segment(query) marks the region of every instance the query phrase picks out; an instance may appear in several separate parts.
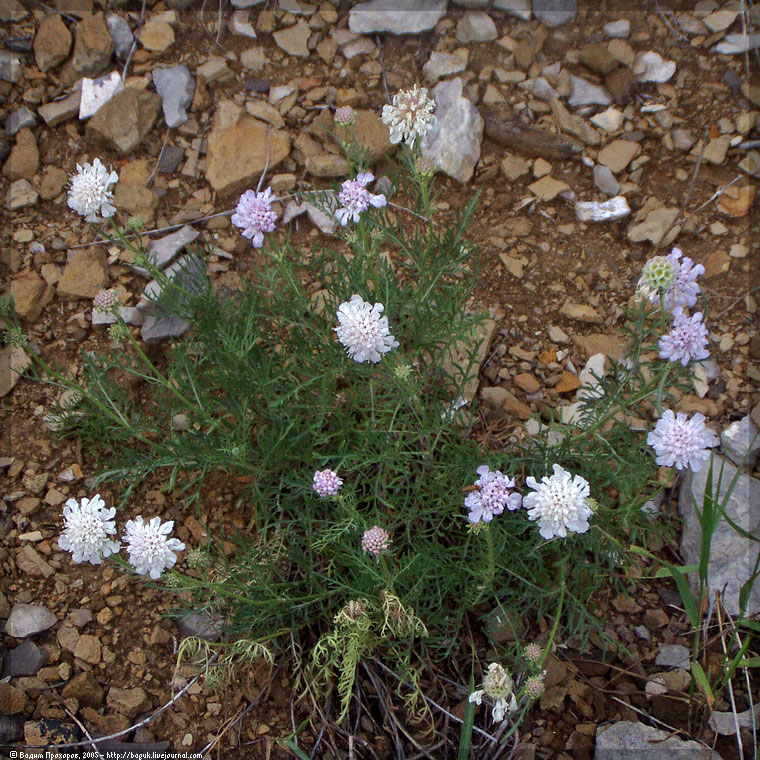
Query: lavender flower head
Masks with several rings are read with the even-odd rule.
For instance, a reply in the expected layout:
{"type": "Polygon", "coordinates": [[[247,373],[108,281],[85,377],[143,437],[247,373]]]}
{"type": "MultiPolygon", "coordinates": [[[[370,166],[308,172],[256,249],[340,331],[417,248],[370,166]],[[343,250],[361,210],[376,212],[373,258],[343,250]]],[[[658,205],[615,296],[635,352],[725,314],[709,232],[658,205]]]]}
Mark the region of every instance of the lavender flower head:
{"type": "Polygon", "coordinates": [[[543,655],[543,650],[537,643],[530,643],[524,647],[524,655],[527,660],[533,664],[538,664],[541,662],[543,655]]]}
{"type": "Polygon", "coordinates": [[[540,674],[531,676],[526,679],[523,687],[525,696],[531,699],[537,699],[541,697],[545,690],[544,676],[540,674]]]}
{"type": "Polygon", "coordinates": [[[336,314],[340,324],[334,329],[340,342],[347,348],[348,355],[357,362],[379,362],[383,355],[399,345],[391,333],[387,317],[381,316],[384,306],[378,302],[372,305],[362,299],[358,294],[354,294],[349,302],[341,303],[336,314]]]}
{"type": "Polygon", "coordinates": [[[102,559],[118,552],[120,548],[119,542],[110,540],[108,536],[116,533],[114,517],[116,512],[115,508],[108,509],[98,493],[91,499],[83,498],[80,503],[75,499],[68,499],[63,510],[64,528],[58,540],[60,548],[71,553],[73,562],[77,563],[88,562],[97,565],[102,563],[102,559]]]}
{"type": "Polygon", "coordinates": [[[464,504],[470,511],[468,518],[471,523],[484,522],[490,522],[494,516],[501,514],[505,507],[511,511],[519,509],[522,502],[521,494],[509,491],[516,485],[514,479],[508,478],[499,471],[491,471],[487,465],[483,465],[475,470],[480,477],[473,484],[478,488],[466,497],[464,504]]]}
{"type": "Polygon", "coordinates": [[[356,113],[352,107],[348,105],[338,107],[335,111],[334,118],[335,123],[342,126],[350,126],[356,123],[356,113]]]}
{"type": "Polygon", "coordinates": [[[111,289],[100,289],[93,299],[93,308],[102,313],[111,313],[119,304],[119,297],[115,290],[111,289]]]}
{"type": "Polygon", "coordinates": [[[336,495],[339,491],[343,483],[336,473],[330,469],[324,469],[326,470],[314,472],[312,488],[320,498],[325,498],[336,495]]]}
{"type": "Polygon", "coordinates": [[[361,545],[363,551],[377,556],[388,549],[391,541],[390,535],[386,530],[376,525],[363,533],[361,545]]]}
{"type": "Polygon", "coordinates": [[[100,217],[108,218],[115,214],[116,209],[113,205],[113,193],[108,187],[118,181],[118,174],[114,171],[110,171],[101,163],[99,158],[95,158],[92,164],[77,165],[77,173],[70,178],[70,187],[68,193],[68,206],[88,221],[94,223],[99,221],[100,217]]]}
{"type": "Polygon", "coordinates": [[[160,517],[153,517],[146,524],[141,515],[126,523],[124,535],[130,562],[137,573],[142,575],[149,574],[152,579],[157,580],[164,571],[173,567],[177,559],[175,552],[186,549],[184,543],[175,538],[168,538],[173,528],[173,521],[161,522],[160,517]]]}
{"type": "Polygon", "coordinates": [[[682,251],[674,247],[668,257],[658,256],[649,260],[644,266],[638,288],[639,293],[653,304],[659,305],[661,294],[665,309],[672,313],[676,307],[694,306],[701,289],[696,280],[699,275],[704,274],[705,270],[701,264],[695,265],[689,257],[682,257],[682,251]]]}
{"type": "Polygon", "coordinates": [[[384,105],[382,112],[381,120],[390,127],[390,143],[397,144],[403,140],[411,147],[417,137],[422,138],[435,123],[433,112],[436,103],[428,97],[427,88],[421,88],[416,84],[411,90],[401,91],[393,96],[392,105],[384,105]]]}
{"type": "Polygon", "coordinates": [[[275,198],[273,198],[271,188],[267,188],[264,192],[256,192],[249,190],[241,195],[234,213],[231,218],[232,224],[242,229],[242,236],[251,239],[253,247],[260,248],[263,244],[263,232],[273,232],[275,227],[274,223],[277,217],[277,213],[271,209],[271,205],[275,198]]]}
{"type": "Polygon", "coordinates": [[[702,360],[709,357],[709,352],[706,348],[708,341],[707,330],[702,320],[702,315],[699,311],[690,317],[684,314],[682,307],[678,306],[673,310],[674,322],[670,333],[661,337],[659,341],[659,357],[674,362],[680,361],[683,366],[687,365],[690,360],[702,360]]]}
{"type": "Polygon", "coordinates": [[[342,205],[334,214],[342,226],[347,226],[349,219],[358,224],[361,213],[365,212],[370,205],[378,208],[385,206],[387,202],[385,196],[381,194],[370,194],[365,187],[374,180],[374,175],[368,172],[358,174],[355,180],[344,180],[337,198],[342,205]]]}
{"type": "Polygon", "coordinates": [[[480,705],[485,695],[494,702],[492,716],[495,723],[504,719],[506,713],[517,710],[517,703],[514,691],[515,684],[511,676],[499,663],[491,662],[482,685],[482,689],[473,692],[469,697],[469,701],[480,705]]]}
{"type": "Polygon", "coordinates": [[[568,530],[579,533],[585,533],[589,528],[588,518],[593,514],[588,502],[590,491],[588,481],[577,475],[573,476],[559,465],[554,463],[552,477],[544,476],[539,484],[532,476],[526,479],[527,485],[535,491],[524,498],[523,503],[528,510],[529,519],[538,521],[540,535],[548,540],[556,536],[565,539],[568,530]]]}
{"type": "Polygon", "coordinates": [[[705,428],[705,418],[701,413],[697,413],[690,419],[683,413],[674,414],[672,410],[666,410],[658,422],[654,430],[647,435],[647,443],[655,449],[657,465],[668,467],[675,466],[679,471],[688,467],[693,472],[698,472],[711,455],[709,449],[717,444],[717,438],[713,432],[705,428]]]}

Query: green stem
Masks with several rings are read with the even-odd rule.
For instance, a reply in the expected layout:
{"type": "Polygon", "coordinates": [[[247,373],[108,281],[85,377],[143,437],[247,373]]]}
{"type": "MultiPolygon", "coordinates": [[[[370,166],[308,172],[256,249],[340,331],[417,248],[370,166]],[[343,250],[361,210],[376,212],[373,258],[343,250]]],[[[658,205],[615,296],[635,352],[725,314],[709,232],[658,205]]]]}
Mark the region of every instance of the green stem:
{"type": "Polygon", "coordinates": [[[564,573],[563,574],[560,583],[560,595],[554,621],[546,647],[539,665],[539,671],[542,670],[546,660],[551,650],[556,634],[558,630],[566,592],[566,583],[564,573]]]}

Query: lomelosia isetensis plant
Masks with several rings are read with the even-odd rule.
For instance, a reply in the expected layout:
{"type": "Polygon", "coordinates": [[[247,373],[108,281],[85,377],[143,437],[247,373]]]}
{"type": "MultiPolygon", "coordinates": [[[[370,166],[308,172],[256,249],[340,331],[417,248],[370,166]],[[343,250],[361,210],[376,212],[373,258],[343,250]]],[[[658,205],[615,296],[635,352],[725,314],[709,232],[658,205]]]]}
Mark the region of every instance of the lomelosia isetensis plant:
{"type": "MultiPolygon", "coordinates": [[[[472,386],[483,351],[482,315],[471,304],[480,269],[477,251],[466,239],[477,197],[443,221],[435,203],[435,166],[420,154],[420,139],[434,123],[434,103],[417,87],[382,111],[401,156],[393,178],[376,181],[354,136],[351,108],[337,109],[334,131],[347,153],[351,175],[332,191],[309,191],[298,197],[333,218],[338,238],[307,251],[294,247],[279,220],[285,198],[260,188],[244,191],[231,218],[263,264],[221,288],[206,270],[209,253],[199,246],[169,272],[160,270],[110,204],[117,176],[98,161],[77,168],[68,205],[91,222],[107,220],[108,238],[130,250],[134,265],[155,277],[142,303],[165,317],[186,320],[190,329],[157,359],[131,330],[116,291],[101,292],[92,307],[110,322],[111,351],[83,356],[83,373],[74,380],[38,356],[40,378],[71,390],[55,417],[63,435],[79,435],[99,462],[96,484],[118,483],[126,505],[146,478],[160,473],[169,498],[194,510],[206,528],[207,541],[186,548],[160,516],[138,517],[123,526],[128,560],[115,560],[148,578],[167,580],[184,610],[200,611],[222,627],[224,642],[254,641],[256,656],[299,656],[299,689],[313,694],[336,688],[341,719],[348,713],[361,660],[375,658],[395,674],[410,713],[425,719],[424,673],[449,657],[460,656],[467,629],[485,632],[545,616],[555,624],[541,648],[490,642],[503,657],[477,676],[470,703],[489,702],[494,720],[514,720],[543,692],[542,665],[558,631],[584,642],[592,631],[604,632],[588,599],[601,585],[624,577],[630,544],[646,544],[646,532],[664,527],[640,508],[660,487],[656,465],[697,468],[713,442],[701,419],[673,415],[674,398],[685,388],[694,364],[708,356],[702,313],[696,311],[699,269],[678,251],[647,263],[628,322],[626,355],[588,383],[570,420],[540,419],[535,436],[514,436],[507,450],[484,450],[477,444],[472,386]],[[204,478],[218,475],[237,485],[240,521],[220,522],[204,500],[204,478]],[[527,663],[519,676],[512,665],[520,656],[527,663]]],[[[98,497],[66,503],[60,546],[76,561],[113,561],[119,554],[118,514],[98,497]]]]}

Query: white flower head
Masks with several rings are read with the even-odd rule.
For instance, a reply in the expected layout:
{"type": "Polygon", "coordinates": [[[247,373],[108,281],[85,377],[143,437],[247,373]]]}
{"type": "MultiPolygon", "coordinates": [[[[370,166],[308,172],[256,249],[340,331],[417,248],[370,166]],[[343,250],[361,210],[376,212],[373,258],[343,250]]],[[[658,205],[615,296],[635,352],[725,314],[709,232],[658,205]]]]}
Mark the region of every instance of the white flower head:
{"type": "Polygon", "coordinates": [[[648,434],[647,443],[655,449],[657,465],[668,467],[675,466],[679,471],[687,467],[697,473],[710,457],[709,449],[717,444],[717,438],[713,432],[705,428],[705,417],[698,412],[690,419],[683,413],[674,414],[672,410],[666,410],[658,422],[654,430],[648,434]]]}
{"type": "Polygon", "coordinates": [[[523,499],[518,493],[509,491],[515,486],[515,480],[507,477],[499,471],[491,471],[487,465],[477,468],[477,473],[480,477],[473,483],[477,490],[470,492],[463,503],[470,511],[468,518],[472,523],[483,522],[490,522],[494,516],[501,514],[505,507],[511,511],[519,509],[523,499]]]}
{"type": "Polygon", "coordinates": [[[552,477],[544,476],[539,484],[533,477],[526,478],[526,484],[535,491],[524,497],[523,504],[528,510],[529,520],[538,520],[540,536],[548,540],[556,536],[566,538],[568,530],[579,533],[584,533],[589,529],[588,519],[593,512],[587,501],[590,493],[588,481],[577,475],[573,476],[559,465],[554,463],[552,477]]]}
{"type": "Polygon", "coordinates": [[[428,97],[427,88],[420,88],[416,83],[411,90],[397,92],[392,99],[392,105],[384,105],[382,112],[382,121],[390,127],[390,142],[396,144],[404,140],[411,147],[417,137],[422,138],[435,123],[433,112],[436,103],[428,97]]]}
{"type": "Polygon", "coordinates": [[[347,180],[343,182],[337,199],[343,206],[334,213],[341,225],[346,226],[349,220],[358,223],[361,215],[371,205],[377,208],[386,206],[387,200],[383,194],[371,194],[366,188],[368,184],[374,180],[374,175],[368,172],[357,174],[356,180],[347,180]]]}
{"type": "Polygon", "coordinates": [[[185,550],[185,544],[175,538],[168,538],[173,528],[173,521],[161,522],[160,517],[153,517],[146,524],[141,515],[126,523],[124,535],[130,562],[137,573],[142,575],[149,574],[152,579],[158,579],[164,571],[173,567],[177,558],[174,552],[185,550]]]}
{"type": "Polygon", "coordinates": [[[338,308],[337,315],[340,325],[334,329],[340,342],[347,348],[348,355],[357,362],[379,362],[382,355],[399,345],[390,332],[387,317],[381,316],[384,306],[378,302],[372,305],[362,299],[358,294],[354,294],[350,301],[342,303],[338,308]]]}
{"type": "Polygon", "coordinates": [[[69,499],[63,508],[64,528],[58,540],[60,548],[71,553],[74,563],[90,562],[97,565],[101,563],[103,558],[118,552],[120,548],[120,543],[109,539],[108,536],[116,533],[114,518],[116,510],[112,508],[108,509],[98,493],[91,499],[83,498],[80,503],[75,499],[69,499]]]}
{"type": "Polygon", "coordinates": [[[113,193],[108,187],[118,181],[118,174],[114,171],[110,171],[96,158],[92,164],[86,163],[82,166],[77,164],[77,174],[71,175],[68,196],[68,206],[91,222],[98,222],[100,217],[109,218],[117,211],[113,204],[113,193]]]}
{"type": "Polygon", "coordinates": [[[482,689],[475,691],[469,696],[469,701],[480,705],[484,696],[490,698],[493,702],[492,716],[495,723],[503,720],[506,713],[516,711],[518,706],[514,692],[514,681],[508,672],[499,663],[491,662],[484,680],[482,689]]]}

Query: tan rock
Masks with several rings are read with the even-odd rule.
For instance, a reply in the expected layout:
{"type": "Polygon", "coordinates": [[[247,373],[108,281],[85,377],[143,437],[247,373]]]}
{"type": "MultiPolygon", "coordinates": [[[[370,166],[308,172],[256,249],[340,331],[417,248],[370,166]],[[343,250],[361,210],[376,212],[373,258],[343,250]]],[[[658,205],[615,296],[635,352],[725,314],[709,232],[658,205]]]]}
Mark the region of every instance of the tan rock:
{"type": "Polygon", "coordinates": [[[278,31],[273,34],[276,44],[289,55],[300,57],[306,57],[310,54],[307,45],[308,40],[311,35],[311,30],[306,21],[301,20],[293,26],[278,31]]]}
{"type": "Polygon", "coordinates": [[[255,185],[255,181],[263,170],[267,162],[267,142],[269,142],[269,170],[279,164],[290,152],[290,138],[286,132],[277,130],[241,111],[228,125],[215,125],[209,136],[205,175],[212,187],[219,195],[224,196],[241,191],[255,185]]]}
{"type": "Polygon", "coordinates": [[[717,250],[710,253],[704,262],[705,271],[703,277],[707,280],[729,271],[731,262],[731,258],[725,250],[717,250]]]}
{"type": "MultiPolygon", "coordinates": [[[[630,227],[627,234],[629,239],[634,242],[641,242],[647,239],[655,245],[660,244],[662,237],[675,219],[678,214],[678,209],[671,207],[662,207],[650,211],[643,221],[630,227]]],[[[678,224],[673,227],[662,242],[663,246],[673,242],[680,232],[682,225],[678,224]]]]}
{"type": "Polygon", "coordinates": [[[640,153],[641,149],[640,145],[635,142],[627,140],[613,140],[600,151],[598,155],[598,161],[609,168],[612,172],[617,173],[626,168],[631,161],[635,157],[640,153]]]}
{"type": "Polygon", "coordinates": [[[83,672],[78,675],[62,688],[62,696],[66,699],[72,698],[77,699],[80,705],[94,707],[99,707],[103,701],[103,689],[91,672],[83,672]]]}
{"type": "Polygon", "coordinates": [[[72,61],[72,66],[77,73],[84,76],[93,77],[100,73],[109,63],[114,49],[113,41],[106,24],[104,14],[99,12],[92,14],[86,14],[76,26],[74,50],[72,61]]]}
{"type": "Polygon", "coordinates": [[[728,148],[730,147],[730,138],[727,134],[708,141],[704,151],[703,160],[716,165],[720,165],[724,162],[728,148]]]}
{"type": "Polygon", "coordinates": [[[124,689],[116,687],[111,687],[107,693],[106,702],[109,707],[117,712],[130,718],[134,718],[139,712],[145,709],[149,706],[150,702],[146,693],[143,689],[138,687],[130,689],[124,689]]]}
{"type": "Polygon", "coordinates": [[[594,333],[594,334],[582,336],[574,336],[572,340],[582,349],[587,359],[595,355],[601,353],[613,360],[619,360],[624,356],[626,345],[626,341],[624,337],[612,334],[594,333]]]}
{"type": "Polygon", "coordinates": [[[93,731],[104,735],[126,730],[130,725],[130,720],[125,716],[118,713],[105,715],[101,715],[92,707],[83,707],[81,713],[83,718],[90,726],[93,731]]]}
{"type": "Polygon", "coordinates": [[[570,190],[569,185],[563,181],[554,178],[550,176],[545,176],[528,186],[528,189],[532,192],[540,199],[547,202],[552,200],[558,195],[565,190],[570,190]]]}
{"type": "Polygon", "coordinates": [[[143,143],[158,117],[161,107],[161,98],[155,93],[128,87],[114,96],[96,112],[87,125],[87,134],[102,143],[124,154],[131,152],[143,143]]]}
{"type": "Polygon", "coordinates": [[[467,376],[467,380],[460,392],[468,403],[474,399],[478,386],[478,375],[480,367],[484,361],[497,324],[496,319],[488,318],[483,323],[475,332],[470,341],[458,341],[456,345],[448,349],[443,361],[443,369],[452,379],[455,387],[461,384],[463,378],[463,369],[469,367],[470,355],[474,352],[473,364],[467,376]]]}
{"type": "Polygon", "coordinates": [[[40,159],[39,152],[34,135],[29,127],[24,127],[18,132],[15,144],[3,167],[3,175],[12,181],[22,178],[31,181],[39,167],[40,159]]]}
{"type": "Polygon", "coordinates": [[[59,297],[66,300],[87,299],[93,298],[100,289],[105,288],[108,282],[108,265],[105,255],[99,246],[71,252],[57,289],[59,297]]]}
{"type": "Polygon", "coordinates": [[[39,577],[48,578],[55,573],[54,569],[31,545],[27,544],[15,554],[15,558],[16,564],[21,572],[34,577],[39,577]]]}
{"type": "Polygon", "coordinates": [[[31,359],[23,348],[19,346],[6,346],[0,352],[0,397],[6,396],[13,388],[21,377],[23,373],[32,363],[31,359]]]}
{"type": "Polygon", "coordinates": [[[162,53],[174,44],[175,40],[174,32],[170,24],[162,21],[148,21],[142,28],[139,33],[139,40],[143,47],[152,52],[162,53]]]}
{"type": "Polygon", "coordinates": [[[44,200],[50,200],[58,196],[63,190],[68,180],[68,176],[65,170],[59,167],[53,166],[47,168],[40,183],[39,191],[40,197],[44,200]]]}
{"type": "Polygon", "coordinates": [[[561,102],[559,98],[553,98],[550,105],[554,116],[561,131],[577,138],[587,145],[597,145],[601,143],[601,137],[598,131],[591,126],[586,120],[579,116],[568,111],[561,102]]]}
{"type": "Polygon", "coordinates": [[[512,155],[508,155],[500,162],[500,169],[505,178],[511,181],[515,181],[521,176],[529,172],[530,168],[528,162],[519,156],[512,155]]]}
{"type": "Polygon", "coordinates": [[[157,194],[151,189],[135,182],[126,182],[120,181],[116,186],[114,194],[114,206],[135,218],[141,219],[145,224],[154,220],[159,201],[157,194]]]}
{"type": "Polygon", "coordinates": [[[514,383],[520,388],[527,393],[534,393],[541,389],[541,384],[532,373],[525,372],[517,375],[513,378],[514,383]]]}
{"type": "Polygon", "coordinates": [[[67,57],[71,48],[72,40],[71,33],[59,14],[54,13],[47,16],[41,21],[34,38],[34,48],[35,58],[38,68],[43,72],[48,71],[64,61],[67,57]]]}
{"type": "Polygon", "coordinates": [[[21,712],[25,708],[27,701],[27,697],[24,691],[8,683],[2,683],[0,686],[0,714],[10,715],[14,715],[21,712]]]}
{"type": "MultiPolygon", "coordinates": [[[[370,163],[375,163],[394,147],[390,142],[388,128],[373,110],[355,110],[356,121],[352,129],[353,134],[358,144],[367,151],[370,163]]],[[[335,125],[333,113],[326,109],[313,123],[313,127],[310,127],[309,132],[319,139],[336,145],[343,136],[342,129],[335,125]]]]}
{"type": "Polygon", "coordinates": [[[567,300],[560,309],[560,313],[569,319],[586,323],[597,324],[603,323],[603,317],[591,305],[577,304],[567,300]]]}
{"type": "Polygon", "coordinates": [[[562,374],[558,382],[555,384],[554,389],[559,393],[568,393],[576,390],[581,386],[581,382],[577,376],[565,370],[562,374]]]}
{"type": "Polygon", "coordinates": [[[46,286],[44,281],[32,270],[28,270],[14,277],[11,283],[11,294],[16,312],[21,319],[31,321],[36,320],[44,306],[42,302],[46,286]]]}
{"type": "Polygon", "coordinates": [[[101,654],[101,644],[100,639],[96,636],[88,634],[82,634],[78,639],[73,653],[75,657],[90,664],[96,665],[100,662],[101,654]]]}
{"type": "Polygon", "coordinates": [[[509,394],[503,404],[503,408],[506,413],[521,420],[526,420],[531,416],[532,411],[528,405],[516,398],[513,394],[509,394]]]}
{"type": "Polygon", "coordinates": [[[330,153],[321,153],[314,156],[309,156],[305,162],[305,167],[307,171],[314,176],[321,177],[341,177],[347,174],[349,167],[347,160],[342,155],[338,155],[330,153]]]}

